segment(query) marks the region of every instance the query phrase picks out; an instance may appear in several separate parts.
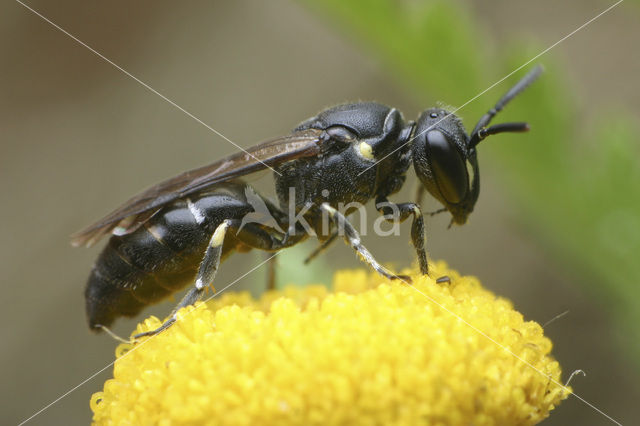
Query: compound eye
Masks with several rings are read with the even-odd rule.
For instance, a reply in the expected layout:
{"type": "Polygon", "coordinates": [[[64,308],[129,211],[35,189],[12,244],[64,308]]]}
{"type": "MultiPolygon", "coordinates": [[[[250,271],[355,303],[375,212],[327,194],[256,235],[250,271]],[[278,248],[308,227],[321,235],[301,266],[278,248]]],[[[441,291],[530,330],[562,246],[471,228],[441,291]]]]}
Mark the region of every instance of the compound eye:
{"type": "Polygon", "coordinates": [[[441,194],[448,203],[457,204],[464,200],[467,194],[469,186],[468,177],[465,162],[458,148],[439,130],[433,130],[428,132],[426,136],[428,157],[431,163],[432,171],[441,194]]]}
{"type": "Polygon", "coordinates": [[[327,134],[333,139],[337,141],[349,143],[357,139],[357,135],[353,131],[343,126],[339,125],[334,125],[326,129],[327,134]]]}

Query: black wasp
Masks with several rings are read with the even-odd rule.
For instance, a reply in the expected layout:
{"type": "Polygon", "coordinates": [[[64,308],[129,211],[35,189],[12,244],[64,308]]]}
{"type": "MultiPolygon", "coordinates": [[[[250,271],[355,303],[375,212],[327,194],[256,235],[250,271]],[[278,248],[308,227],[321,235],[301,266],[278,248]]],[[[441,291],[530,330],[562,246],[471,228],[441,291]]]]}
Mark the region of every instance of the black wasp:
{"type": "Polygon", "coordinates": [[[233,252],[254,249],[275,251],[295,245],[308,237],[310,233],[296,220],[292,221],[287,209],[294,205],[295,214],[311,226],[324,247],[334,240],[340,228],[346,242],[373,268],[388,278],[400,278],[383,269],[360,241],[360,237],[346,217],[351,211],[338,212],[338,206],[350,203],[365,203],[375,198],[376,207],[387,220],[405,220],[412,216],[411,237],[423,275],[428,272],[424,235],[424,219],[419,205],[412,202],[393,204],[386,198],[401,189],[411,162],[424,188],[452,214],[452,223],[464,225],[479,196],[479,174],[476,145],[490,134],[527,131],[527,123],[505,123],[487,127],[494,116],[513,98],[539,76],[542,68],[536,67],[518,82],[478,122],[469,136],[457,116],[440,108],[426,109],[415,122],[405,122],[398,110],[376,103],[355,103],[332,107],[301,123],[290,135],[265,142],[207,166],[186,172],[152,187],[132,198],[115,211],[72,237],[72,244],[90,246],[106,234],[113,234],[91,270],[85,293],[89,325],[93,330],[110,325],[118,316],[135,316],[147,305],[154,303],[190,284],[195,284],[177,306],[172,316],[158,329],[144,334],[155,334],[173,323],[178,309],[196,302],[213,281],[221,260],[233,252]],[[268,167],[273,168],[279,206],[256,194],[249,186],[237,179],[268,167]],[[256,198],[276,223],[269,226],[253,222],[243,224],[243,217],[253,212],[256,198]],[[329,218],[330,226],[323,226],[323,218],[329,218]]]}

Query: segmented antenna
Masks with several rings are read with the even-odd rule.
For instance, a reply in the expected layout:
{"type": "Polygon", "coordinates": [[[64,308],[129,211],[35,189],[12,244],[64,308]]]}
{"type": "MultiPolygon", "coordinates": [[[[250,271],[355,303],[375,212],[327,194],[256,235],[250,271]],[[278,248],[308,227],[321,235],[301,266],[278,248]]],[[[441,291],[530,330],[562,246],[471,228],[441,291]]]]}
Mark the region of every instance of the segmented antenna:
{"type": "Polygon", "coordinates": [[[484,128],[489,124],[496,114],[502,110],[506,104],[512,100],[517,95],[529,86],[532,82],[536,80],[543,71],[543,67],[538,65],[528,73],[517,83],[496,103],[494,107],[485,114],[478,122],[474,128],[470,138],[469,146],[474,147],[482,140],[489,135],[507,132],[521,132],[529,130],[527,123],[506,123],[484,128]]]}

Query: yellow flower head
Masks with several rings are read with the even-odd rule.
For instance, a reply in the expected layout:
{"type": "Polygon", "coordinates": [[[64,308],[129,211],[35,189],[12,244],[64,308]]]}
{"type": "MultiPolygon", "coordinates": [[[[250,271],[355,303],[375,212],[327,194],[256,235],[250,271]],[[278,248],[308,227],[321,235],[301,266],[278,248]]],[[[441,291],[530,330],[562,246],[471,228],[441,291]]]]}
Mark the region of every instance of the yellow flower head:
{"type": "MultiPolygon", "coordinates": [[[[379,275],[362,271],[340,271],[335,276],[333,293],[319,286],[271,292],[254,301],[247,293],[228,294],[180,311],[177,323],[162,333],[134,345],[121,344],[116,351],[114,378],[104,383],[104,390],[93,395],[91,406],[96,424],[215,424],[251,425],[290,424],[382,424],[489,425],[538,424],[556,404],[567,397],[570,390],[558,385],[561,373],[558,363],[549,355],[552,345],[536,322],[525,322],[509,301],[494,296],[473,277],[461,277],[441,263],[435,265],[433,276],[449,275],[451,283],[438,284],[431,278],[412,272],[413,286],[383,279],[379,275]]],[[[162,323],[154,316],[138,326],[136,334],[156,328],[162,323]]]]}

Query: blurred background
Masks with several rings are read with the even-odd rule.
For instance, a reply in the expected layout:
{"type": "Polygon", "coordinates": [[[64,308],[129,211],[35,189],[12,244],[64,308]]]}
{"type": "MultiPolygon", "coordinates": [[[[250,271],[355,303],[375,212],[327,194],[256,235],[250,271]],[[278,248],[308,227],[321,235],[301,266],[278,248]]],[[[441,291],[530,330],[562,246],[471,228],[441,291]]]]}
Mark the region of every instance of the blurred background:
{"type": "MultiPolygon", "coordinates": [[[[482,193],[468,225],[447,230],[449,219],[445,214],[427,220],[429,256],[444,260],[465,274],[477,275],[486,287],[507,298],[529,319],[543,324],[568,310],[567,314],[544,327],[567,378],[576,368],[588,374],[571,382],[575,392],[623,424],[638,418],[640,347],[640,149],[638,145],[640,6],[631,0],[620,5],[534,62],[545,65],[544,76],[511,104],[497,121],[527,120],[533,129],[529,134],[494,137],[479,147],[482,193]]],[[[423,1],[363,0],[136,2],[58,1],[30,0],[27,4],[245,148],[265,139],[287,133],[299,122],[326,107],[346,101],[374,100],[400,108],[407,119],[415,119],[421,110],[438,102],[459,106],[614,3],[597,0],[558,2],[549,0],[423,1]]],[[[235,148],[19,4],[5,1],[0,7],[2,67],[0,107],[0,193],[4,202],[0,214],[0,280],[4,299],[0,308],[1,424],[15,424],[28,417],[113,361],[116,342],[107,336],[90,334],[85,321],[83,291],[88,272],[100,249],[73,249],[67,237],[154,182],[236,152],[235,148]]],[[[316,245],[312,241],[280,256],[280,282],[328,282],[334,269],[362,267],[348,247],[340,243],[308,268],[300,262],[316,245]]],[[[32,420],[29,424],[84,424],[90,421],[89,399],[112,374],[108,368],[32,420]]],[[[407,222],[400,237],[365,237],[366,244],[379,259],[400,269],[414,260],[407,222]]],[[[613,424],[572,396],[553,412],[545,424],[613,424]]],[[[468,128],[523,74],[523,70],[459,111],[468,128]]],[[[223,287],[263,260],[263,254],[236,255],[223,265],[215,286],[223,287]]],[[[262,267],[232,287],[258,292],[265,284],[266,269],[262,267]]],[[[412,176],[396,201],[410,201],[417,180],[412,176]]],[[[145,310],[144,315],[167,315],[175,301],[145,310]]],[[[253,182],[262,193],[273,194],[270,175],[253,182]]],[[[113,330],[127,336],[137,321],[120,320],[113,330]]],[[[440,208],[430,198],[424,211],[440,208]]]]}

